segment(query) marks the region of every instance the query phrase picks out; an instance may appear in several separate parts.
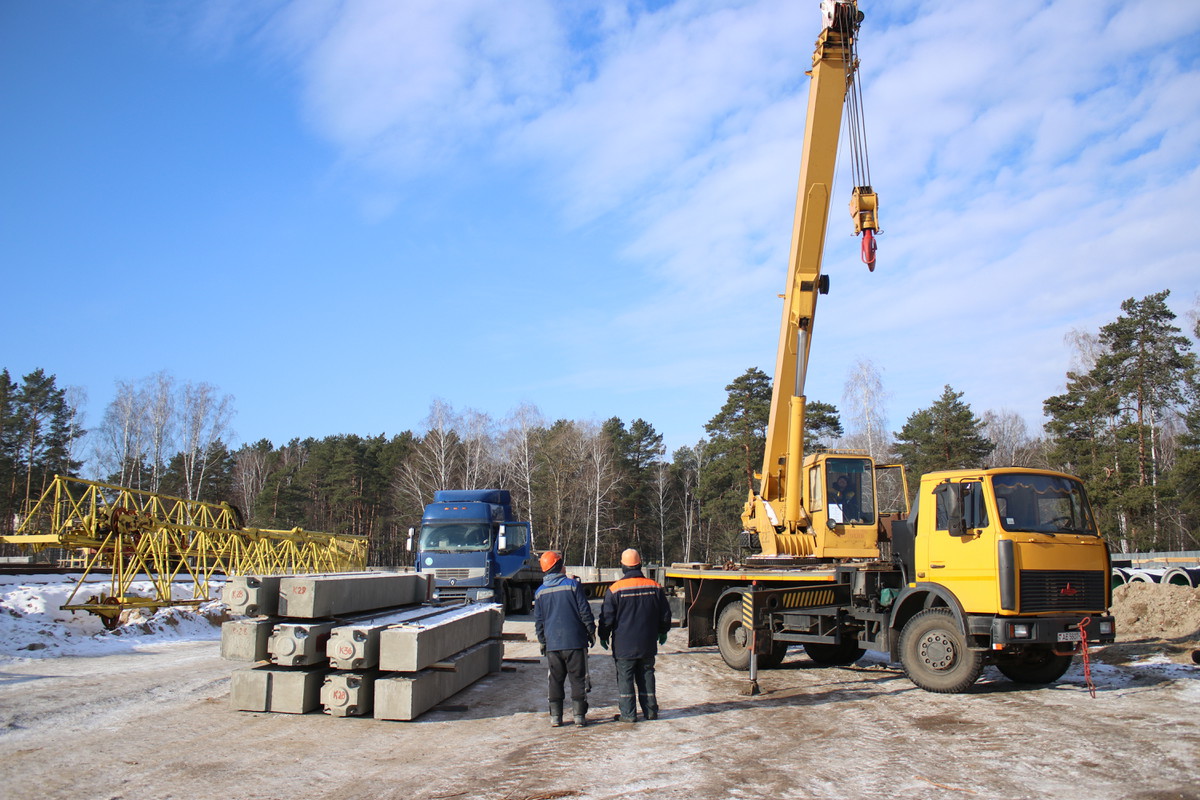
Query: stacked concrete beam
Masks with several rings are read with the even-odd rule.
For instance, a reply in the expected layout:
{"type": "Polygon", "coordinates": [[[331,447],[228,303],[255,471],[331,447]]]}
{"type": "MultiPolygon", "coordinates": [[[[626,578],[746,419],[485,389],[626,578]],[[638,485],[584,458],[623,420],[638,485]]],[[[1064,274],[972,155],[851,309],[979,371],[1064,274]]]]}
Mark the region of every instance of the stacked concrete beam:
{"type": "Polygon", "coordinates": [[[374,719],[409,721],[415,719],[426,711],[466,688],[497,667],[504,647],[500,640],[489,639],[456,654],[436,668],[425,669],[416,673],[385,675],[378,678],[374,685],[374,719]]]}
{"type": "Polygon", "coordinates": [[[565,568],[567,573],[585,583],[595,584],[600,583],[613,583],[623,578],[623,570],[616,568],[602,568],[591,566],[569,566],[565,568]]]}
{"type": "Polygon", "coordinates": [[[380,634],[392,625],[417,621],[444,613],[446,609],[441,607],[420,606],[391,614],[383,615],[374,620],[340,626],[334,629],[327,644],[326,653],[333,668],[340,670],[362,670],[377,667],[379,663],[379,652],[380,634]]]}
{"type": "Polygon", "coordinates": [[[426,576],[416,573],[368,573],[340,576],[293,576],[280,580],[278,615],[287,617],[312,619],[344,615],[384,608],[424,603],[428,595],[426,576]]]}
{"type": "Polygon", "coordinates": [[[234,710],[301,714],[310,712],[320,707],[320,694],[325,675],[329,672],[328,667],[304,668],[269,666],[256,666],[234,670],[231,682],[231,700],[234,710]]]}
{"type": "Polygon", "coordinates": [[[222,623],[221,642],[220,649],[222,658],[229,660],[255,662],[270,660],[269,642],[276,625],[281,621],[278,617],[250,617],[230,620],[222,623]]]}
{"type": "Polygon", "coordinates": [[[495,629],[503,622],[498,606],[464,606],[426,619],[391,626],[380,633],[379,668],[384,671],[417,672],[498,634],[495,629]]]}
{"type": "Polygon", "coordinates": [[[428,589],[424,576],[413,573],[370,573],[344,575],[300,576],[239,579],[222,595],[233,611],[254,612],[271,607],[266,596],[277,595],[276,616],[232,620],[222,628],[222,655],[232,660],[276,662],[235,671],[231,685],[232,705],[238,710],[306,713],[322,706],[334,717],[370,715],[380,696],[376,687],[386,680],[385,705],[375,713],[378,719],[410,720],[500,667],[503,654],[501,635],[503,616],[499,606],[433,606],[425,603],[428,589]]]}
{"type": "Polygon", "coordinates": [[[277,624],[268,642],[268,647],[273,663],[288,666],[312,666],[325,664],[328,660],[325,652],[327,643],[333,630],[339,623],[333,620],[321,621],[306,621],[290,620],[277,624]]]}
{"type": "Polygon", "coordinates": [[[274,615],[278,611],[279,583],[283,576],[231,576],[222,589],[221,600],[228,607],[231,615],[242,616],[274,615]]]}
{"type": "Polygon", "coordinates": [[[373,707],[373,689],[379,673],[375,670],[333,672],[326,675],[320,694],[320,700],[326,714],[338,717],[370,715],[373,707]]]}

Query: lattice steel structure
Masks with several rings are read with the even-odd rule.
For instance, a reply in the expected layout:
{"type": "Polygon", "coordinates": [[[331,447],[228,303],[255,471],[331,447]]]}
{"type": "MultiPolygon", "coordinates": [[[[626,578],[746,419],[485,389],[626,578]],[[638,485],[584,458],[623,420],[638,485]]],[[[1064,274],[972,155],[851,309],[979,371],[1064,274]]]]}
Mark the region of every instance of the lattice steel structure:
{"type": "Polygon", "coordinates": [[[214,574],[294,574],[361,571],[366,566],[368,538],[307,531],[245,528],[232,505],[201,502],[58,475],[40,498],[21,519],[13,534],[0,537],[0,541],[30,547],[36,552],[52,547],[84,552],[83,573],[62,609],[98,613],[107,628],[115,627],[121,611],[128,608],[156,609],[167,606],[196,606],[209,600],[209,583],[214,574]],[[96,586],[88,577],[111,568],[110,587],[80,603],[75,600],[83,586],[96,586]],[[129,588],[141,575],[154,586],[154,597],[135,596],[129,588]],[[172,585],[186,581],[191,583],[191,598],[173,598],[172,585]]]}

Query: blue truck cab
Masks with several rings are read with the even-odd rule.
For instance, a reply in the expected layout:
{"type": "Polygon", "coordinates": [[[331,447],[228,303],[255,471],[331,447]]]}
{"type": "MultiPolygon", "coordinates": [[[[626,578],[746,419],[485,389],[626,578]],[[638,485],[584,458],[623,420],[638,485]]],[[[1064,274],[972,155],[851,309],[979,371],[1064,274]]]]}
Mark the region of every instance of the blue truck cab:
{"type": "MultiPolygon", "coordinates": [[[[507,611],[526,614],[532,606],[533,593],[541,581],[541,573],[533,558],[530,523],[514,520],[510,494],[507,490],[489,489],[485,490],[444,490],[435,492],[434,501],[425,507],[416,552],[415,564],[417,571],[433,576],[433,599],[502,603],[507,611]]],[[[413,533],[410,529],[409,548],[413,548],[413,533]]]]}

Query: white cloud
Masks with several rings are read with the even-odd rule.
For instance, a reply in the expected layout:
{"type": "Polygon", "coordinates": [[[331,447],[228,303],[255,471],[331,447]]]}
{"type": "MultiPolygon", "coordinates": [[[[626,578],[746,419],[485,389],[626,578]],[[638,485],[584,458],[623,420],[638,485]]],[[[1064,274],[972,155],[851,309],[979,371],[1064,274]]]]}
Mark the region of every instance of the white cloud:
{"type": "MultiPolygon", "coordinates": [[[[1001,406],[1018,410],[1036,427],[1043,398],[1058,390],[1068,359],[1061,336],[1072,327],[1092,329],[1116,316],[1121,300],[1170,287],[1184,304],[1200,281],[1200,261],[1188,236],[1200,187],[1199,4],[1077,0],[970,3],[945,1],[868,6],[860,45],[874,181],[881,198],[880,268],[871,276],[859,263],[844,210],[849,181],[835,188],[826,266],[834,281],[815,333],[810,395],[834,401],[842,395],[843,365],[865,356],[887,371],[896,425],[950,382],[980,411],[1001,406]]],[[[725,381],[755,362],[769,368],[773,354],[795,187],[811,44],[819,27],[818,3],[682,1],[651,11],[631,3],[598,2],[567,8],[546,0],[513,7],[479,0],[343,3],[316,0],[284,7],[261,34],[299,66],[306,112],[314,128],[352,160],[402,178],[489,149],[491,157],[531,167],[567,225],[608,224],[619,238],[612,249],[645,275],[619,314],[590,316],[589,334],[570,337],[589,357],[563,360],[568,382],[614,381],[614,374],[661,376],[675,353],[700,353],[673,376],[725,371],[725,381]]],[[[564,333],[589,310],[584,300],[549,317],[564,333]]]]}

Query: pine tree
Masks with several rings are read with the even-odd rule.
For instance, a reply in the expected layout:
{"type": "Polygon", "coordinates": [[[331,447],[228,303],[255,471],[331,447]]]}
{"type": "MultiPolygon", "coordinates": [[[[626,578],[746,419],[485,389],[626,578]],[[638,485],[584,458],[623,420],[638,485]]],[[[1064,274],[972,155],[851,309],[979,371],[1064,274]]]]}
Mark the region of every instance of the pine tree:
{"type": "Polygon", "coordinates": [[[961,401],[963,394],[946,385],[941,396],[931,407],[914,412],[896,435],[896,451],[910,473],[918,476],[935,470],[980,467],[995,447],[983,434],[983,423],[974,415],[969,405],[961,401]]]}
{"type": "Polygon", "coordinates": [[[706,462],[701,469],[698,494],[715,537],[715,546],[731,553],[741,528],[740,516],[750,490],[758,490],[754,474],[760,468],[766,444],[766,437],[772,389],[770,380],[764,372],[752,367],[726,386],[727,400],[705,427],[710,439],[706,451],[706,462]]]}
{"type": "Polygon", "coordinates": [[[804,427],[804,447],[806,453],[822,452],[828,449],[827,442],[831,443],[842,436],[844,432],[837,407],[831,404],[820,401],[811,401],[806,403],[804,427]]]}
{"type": "Polygon", "coordinates": [[[57,388],[55,378],[39,368],[24,377],[13,402],[17,468],[24,482],[23,493],[26,503],[35,498],[54,474],[70,475],[80,467],[82,463],[71,459],[72,441],[83,435],[84,431],[71,423],[76,411],[67,404],[64,389],[57,388]]]}
{"type": "MultiPolygon", "coordinates": [[[[1056,465],[1084,479],[1102,527],[1116,532],[1123,549],[1150,549],[1169,546],[1162,524],[1174,502],[1173,493],[1187,485],[1166,475],[1167,461],[1163,458],[1165,421],[1177,412],[1197,363],[1189,341],[1173,323],[1175,316],[1165,304],[1170,292],[1162,291],[1138,300],[1131,298],[1121,303],[1122,314],[1101,329],[1097,342],[1099,352],[1089,369],[1069,373],[1066,393],[1046,399],[1047,431],[1055,438],[1051,456],[1056,465]]],[[[1187,470],[1190,462],[1184,457],[1182,467],[1187,470]]]]}
{"type": "Polygon", "coordinates": [[[0,371],[0,532],[11,533],[13,516],[17,506],[17,454],[18,448],[17,423],[15,407],[17,387],[6,368],[0,371]]]}

